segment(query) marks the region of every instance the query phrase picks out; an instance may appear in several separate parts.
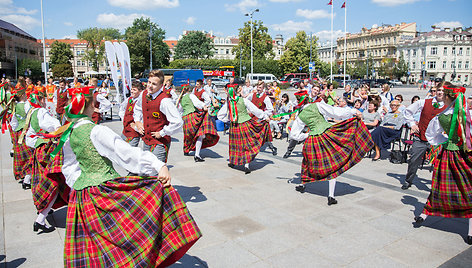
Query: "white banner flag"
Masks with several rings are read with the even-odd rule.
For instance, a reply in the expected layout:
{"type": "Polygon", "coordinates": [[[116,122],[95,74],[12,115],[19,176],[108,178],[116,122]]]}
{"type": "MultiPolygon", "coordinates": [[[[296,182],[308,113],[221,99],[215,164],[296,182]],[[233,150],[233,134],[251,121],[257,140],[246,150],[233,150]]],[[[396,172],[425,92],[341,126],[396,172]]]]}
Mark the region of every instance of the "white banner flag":
{"type": "Polygon", "coordinates": [[[115,52],[117,56],[119,64],[121,77],[122,81],[122,89],[123,95],[126,95],[127,93],[126,82],[125,78],[124,63],[124,58],[122,48],[119,42],[114,42],[113,44],[115,48],[115,52]]]}
{"type": "Polygon", "coordinates": [[[117,65],[116,67],[117,62],[116,58],[115,49],[114,45],[109,41],[105,41],[105,47],[108,63],[110,67],[112,79],[117,92],[117,100],[120,101],[120,91],[118,87],[119,80],[117,70],[117,65]]]}
{"type": "Polygon", "coordinates": [[[131,72],[130,57],[129,50],[125,42],[120,42],[122,49],[123,53],[124,67],[125,76],[127,88],[127,90],[130,90],[131,88],[131,72]]]}

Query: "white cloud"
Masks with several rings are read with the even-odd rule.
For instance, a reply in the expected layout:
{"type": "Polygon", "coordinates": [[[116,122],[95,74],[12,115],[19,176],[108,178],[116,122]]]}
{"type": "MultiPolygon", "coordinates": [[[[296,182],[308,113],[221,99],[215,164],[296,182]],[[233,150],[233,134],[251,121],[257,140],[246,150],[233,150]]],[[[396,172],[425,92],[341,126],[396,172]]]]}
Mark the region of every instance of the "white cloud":
{"type": "Polygon", "coordinates": [[[33,15],[37,13],[39,11],[35,9],[33,10],[28,10],[22,7],[20,7],[16,9],[16,13],[27,15],[33,15]]]}
{"type": "Polygon", "coordinates": [[[225,7],[227,11],[234,11],[238,9],[242,12],[245,13],[249,11],[249,9],[254,8],[260,7],[262,5],[257,1],[259,0],[241,0],[241,1],[235,4],[225,4],[225,7]]]}
{"type": "Polygon", "coordinates": [[[110,5],[124,8],[129,9],[143,10],[147,9],[162,8],[174,8],[179,6],[179,0],[131,0],[133,1],[127,0],[107,0],[110,5]]]}
{"type": "Polygon", "coordinates": [[[29,30],[33,29],[35,27],[40,25],[40,21],[30,16],[14,14],[11,15],[1,16],[1,19],[6,21],[15,25],[21,29],[26,31],[29,30]]]}
{"type": "Polygon", "coordinates": [[[187,24],[192,25],[194,25],[196,20],[196,18],[194,17],[190,17],[192,16],[188,17],[188,18],[184,20],[187,24]]]}
{"type": "Polygon", "coordinates": [[[63,39],[77,39],[79,38],[75,35],[67,35],[62,38],[63,39]]]}
{"type": "MultiPolygon", "coordinates": [[[[297,9],[296,11],[296,15],[299,16],[304,17],[308,19],[317,19],[330,18],[331,16],[331,14],[325,10],[317,10],[301,9],[297,9]]],[[[335,15],[333,12],[333,16],[335,16],[335,15]]]]}
{"type": "Polygon", "coordinates": [[[295,33],[299,31],[307,31],[311,30],[312,22],[308,21],[299,22],[295,22],[291,20],[290,20],[280,24],[275,24],[271,25],[271,28],[276,31],[290,33],[295,33]]]}
{"type": "Polygon", "coordinates": [[[399,5],[408,4],[420,1],[422,0],[371,0],[372,2],[381,6],[395,6],[399,5]]]}
{"type": "Polygon", "coordinates": [[[144,17],[146,18],[149,17],[148,15],[140,14],[135,13],[127,15],[123,14],[118,14],[118,15],[111,13],[104,13],[98,15],[96,21],[102,25],[104,26],[122,29],[132,25],[133,21],[137,18],[144,17]]]}
{"type": "Polygon", "coordinates": [[[432,24],[436,26],[436,27],[445,28],[454,28],[463,27],[463,24],[461,22],[457,21],[442,21],[432,24]]]}
{"type": "MultiPolygon", "coordinates": [[[[320,41],[324,41],[331,40],[331,31],[329,30],[325,30],[315,33],[315,37],[316,35],[318,37],[320,41]]],[[[337,30],[333,31],[333,41],[336,42],[336,39],[339,37],[343,37],[344,35],[344,31],[340,30],[337,30]]]]}
{"type": "Polygon", "coordinates": [[[22,7],[17,7],[13,4],[12,0],[0,0],[0,14],[4,14],[11,15],[17,13],[15,14],[31,15],[35,14],[39,11],[37,10],[28,10],[22,7]]]}
{"type": "Polygon", "coordinates": [[[69,22],[64,22],[64,25],[69,26],[73,26],[73,23],[69,22]]]}

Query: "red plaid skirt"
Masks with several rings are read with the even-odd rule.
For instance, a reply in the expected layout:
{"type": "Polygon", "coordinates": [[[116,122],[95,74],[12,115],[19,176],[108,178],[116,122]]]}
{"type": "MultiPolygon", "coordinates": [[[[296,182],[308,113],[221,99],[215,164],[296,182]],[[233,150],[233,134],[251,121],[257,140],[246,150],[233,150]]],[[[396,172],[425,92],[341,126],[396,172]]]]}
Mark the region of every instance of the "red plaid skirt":
{"type": "Polygon", "coordinates": [[[63,155],[61,151],[54,159],[50,160],[49,155],[57,146],[50,141],[48,144],[44,144],[36,148],[34,152],[34,156],[31,185],[34,203],[38,212],[42,212],[53,200],[56,194],[58,195],[52,208],[59,208],[65,205],[67,206],[70,189],[65,183],[65,179],[61,171],[63,160],[63,155]]]}
{"type": "Polygon", "coordinates": [[[373,148],[374,144],[368,130],[363,122],[355,117],[341,122],[329,128],[323,134],[308,137],[304,143],[303,152],[302,171],[301,169],[302,179],[302,183],[307,183],[315,181],[320,181],[333,179],[349,169],[362,160],[365,154],[373,148]]]}
{"type": "Polygon", "coordinates": [[[451,151],[443,149],[439,154],[434,164],[434,169],[433,173],[431,191],[423,211],[424,214],[451,218],[472,218],[472,152],[467,153],[463,151],[451,151]]]}
{"type": "Polygon", "coordinates": [[[11,139],[12,144],[16,144],[17,142],[17,136],[13,130],[12,129],[11,125],[9,124],[7,124],[11,139]]]}
{"type": "MultiPolygon", "coordinates": [[[[13,168],[15,179],[18,180],[23,179],[26,175],[31,174],[32,170],[32,163],[33,159],[34,149],[27,146],[25,142],[21,145],[16,142],[13,145],[14,156],[13,159],[13,168]]],[[[21,132],[12,132],[15,137],[15,141],[18,141],[19,135],[20,137],[21,132]]]]}
{"type": "Polygon", "coordinates": [[[209,112],[195,112],[187,115],[183,117],[184,124],[183,126],[184,138],[184,142],[183,149],[185,154],[191,151],[195,151],[195,147],[198,137],[205,135],[205,138],[203,139],[202,148],[206,148],[211,147],[217,144],[219,140],[219,137],[215,126],[210,117],[209,112]]]}
{"type": "Polygon", "coordinates": [[[254,159],[259,152],[262,145],[266,142],[272,141],[272,136],[269,124],[267,121],[260,121],[255,116],[251,119],[241,124],[236,124],[232,123],[229,132],[229,163],[236,165],[243,165],[254,160],[254,159]]]}
{"type": "Polygon", "coordinates": [[[79,191],[72,190],[67,214],[65,252],[65,267],[144,267],[169,266],[183,256],[186,252],[201,236],[200,231],[180,196],[173,187],[164,188],[158,181],[156,177],[133,177],[120,177],[102,184],[79,191]]]}

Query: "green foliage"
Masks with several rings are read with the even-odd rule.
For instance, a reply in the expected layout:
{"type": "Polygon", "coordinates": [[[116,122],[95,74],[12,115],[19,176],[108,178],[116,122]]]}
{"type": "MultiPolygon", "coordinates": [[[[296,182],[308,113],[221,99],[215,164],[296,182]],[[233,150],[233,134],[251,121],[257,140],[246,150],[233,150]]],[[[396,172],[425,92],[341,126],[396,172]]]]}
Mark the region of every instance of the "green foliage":
{"type": "Polygon", "coordinates": [[[133,74],[140,73],[149,68],[150,62],[150,41],[149,39],[150,29],[152,29],[152,53],[153,69],[163,68],[169,64],[170,54],[170,50],[167,44],[163,41],[165,37],[165,31],[159,27],[156,23],[152,22],[149,18],[145,18],[141,17],[134,20],[132,25],[126,29],[124,34],[130,54],[131,67],[133,74]]]}
{"type": "Polygon", "coordinates": [[[381,60],[381,65],[378,71],[379,75],[386,78],[393,78],[394,74],[393,75],[395,64],[395,59],[391,58],[385,58],[381,60]]]}
{"type": "Polygon", "coordinates": [[[404,59],[403,54],[401,54],[399,59],[397,63],[395,65],[393,72],[394,76],[399,79],[408,75],[408,66],[405,60],[404,59]]]}
{"type": "Polygon", "coordinates": [[[85,53],[84,60],[92,62],[92,66],[93,70],[98,71],[99,69],[99,63],[103,62],[105,58],[104,55],[105,51],[104,44],[103,40],[116,40],[121,39],[121,35],[118,29],[111,28],[100,28],[94,27],[77,31],[78,38],[87,41],[87,49],[85,53]]]}
{"type": "Polygon", "coordinates": [[[56,41],[54,41],[51,46],[50,52],[50,66],[52,69],[55,65],[60,64],[69,64],[70,66],[70,61],[73,57],[73,54],[71,48],[69,44],[56,41]]]}
{"type": "MultiPolygon", "coordinates": [[[[274,54],[272,50],[273,46],[271,37],[268,33],[268,28],[264,26],[262,21],[253,21],[253,59],[257,60],[270,59],[274,59],[274,54]]],[[[250,59],[251,51],[251,22],[245,22],[243,28],[239,28],[239,37],[240,43],[232,49],[233,54],[235,54],[238,61],[242,55],[242,59],[250,59]],[[240,52],[242,47],[242,53],[240,52]]]]}
{"type": "Polygon", "coordinates": [[[44,74],[42,71],[41,65],[42,61],[38,60],[28,59],[20,59],[22,60],[18,60],[18,75],[24,75],[26,70],[27,70],[31,71],[31,75],[27,75],[30,77],[34,79],[42,79],[42,78],[44,74]]]}
{"type": "Polygon", "coordinates": [[[316,45],[318,38],[314,36],[313,40],[307,36],[304,31],[299,31],[295,37],[289,39],[286,44],[284,53],[280,60],[280,65],[284,73],[301,72],[309,72],[310,48],[310,41],[312,48],[312,59],[315,63],[315,69],[318,70],[321,65],[321,61],[318,59],[316,45]],[[299,70],[300,65],[303,68],[302,71],[299,70]]]}
{"type": "Polygon", "coordinates": [[[53,76],[56,78],[63,78],[75,76],[74,75],[71,63],[62,63],[60,64],[55,64],[52,68],[53,76]]]}
{"type": "Polygon", "coordinates": [[[193,31],[188,33],[180,40],[175,48],[175,54],[174,58],[177,59],[187,59],[185,58],[196,59],[203,58],[207,59],[212,56],[213,56],[214,52],[214,46],[211,38],[207,37],[204,33],[197,31],[193,31]]]}

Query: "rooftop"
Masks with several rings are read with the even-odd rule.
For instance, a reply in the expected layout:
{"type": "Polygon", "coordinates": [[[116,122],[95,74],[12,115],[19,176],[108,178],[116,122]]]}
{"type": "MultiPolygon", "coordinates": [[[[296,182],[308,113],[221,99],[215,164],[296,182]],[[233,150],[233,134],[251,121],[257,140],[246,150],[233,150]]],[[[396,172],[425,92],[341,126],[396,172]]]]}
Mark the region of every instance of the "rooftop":
{"type": "Polygon", "coordinates": [[[13,24],[0,19],[0,28],[4,30],[9,31],[16,34],[24,37],[25,38],[30,39],[34,41],[36,41],[36,38],[35,38],[18,27],[13,24]]]}

